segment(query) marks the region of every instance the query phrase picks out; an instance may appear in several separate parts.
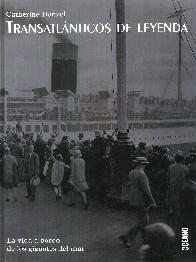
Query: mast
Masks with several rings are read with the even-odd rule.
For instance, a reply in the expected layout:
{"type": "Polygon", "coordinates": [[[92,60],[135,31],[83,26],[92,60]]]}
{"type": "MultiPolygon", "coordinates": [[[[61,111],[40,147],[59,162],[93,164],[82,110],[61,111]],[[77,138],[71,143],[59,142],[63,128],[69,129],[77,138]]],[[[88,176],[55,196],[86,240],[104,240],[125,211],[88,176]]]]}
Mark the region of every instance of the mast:
{"type": "Polygon", "coordinates": [[[184,12],[193,9],[182,9],[181,5],[180,8],[180,10],[176,10],[176,8],[174,5],[175,11],[175,12],[170,15],[167,19],[175,18],[178,17],[180,26],[180,30],[178,34],[179,38],[178,51],[178,104],[181,104],[182,100],[182,31],[181,33],[182,25],[182,16],[184,12]]]}
{"type": "MultiPolygon", "coordinates": [[[[111,150],[114,165],[112,167],[112,183],[109,191],[107,195],[108,200],[112,201],[114,206],[114,204],[118,206],[122,204],[123,205],[124,201],[127,201],[127,196],[126,192],[127,186],[127,177],[130,169],[130,165],[132,153],[132,149],[129,140],[128,128],[127,109],[127,97],[126,74],[126,33],[120,28],[120,32],[116,32],[116,53],[117,75],[117,124],[118,130],[117,143],[114,143],[111,150]]],[[[116,24],[119,24],[119,28],[123,26],[120,24],[125,24],[125,0],[115,0],[116,18],[116,24]]]]}
{"type": "Polygon", "coordinates": [[[182,9],[179,15],[180,30],[179,33],[179,49],[178,66],[178,104],[181,104],[182,100],[182,34],[181,30],[182,26],[182,9]]]}
{"type": "MultiPolygon", "coordinates": [[[[121,32],[121,28],[120,27],[120,32],[116,32],[116,52],[117,74],[117,117],[118,137],[118,141],[120,142],[124,142],[128,140],[127,130],[128,130],[127,108],[127,97],[126,76],[126,34],[125,32],[121,32]]],[[[116,24],[119,24],[122,28],[121,24],[125,24],[125,0],[115,0],[116,16],[116,24]]]]}
{"type": "Polygon", "coordinates": [[[60,142],[61,137],[60,139],[61,133],[61,107],[59,99],[58,98],[57,105],[57,115],[58,113],[57,120],[57,133],[58,141],[60,142]]]}

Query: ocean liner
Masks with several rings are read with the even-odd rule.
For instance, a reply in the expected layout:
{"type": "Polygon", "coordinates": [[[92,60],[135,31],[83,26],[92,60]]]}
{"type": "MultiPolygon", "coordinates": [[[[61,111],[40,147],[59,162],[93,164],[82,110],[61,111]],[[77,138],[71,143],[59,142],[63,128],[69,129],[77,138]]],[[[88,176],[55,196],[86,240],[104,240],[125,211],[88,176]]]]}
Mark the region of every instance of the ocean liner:
{"type": "MultiPolygon", "coordinates": [[[[35,92],[33,97],[24,98],[10,97],[6,91],[2,88],[0,106],[0,135],[4,136],[8,130],[13,130],[17,125],[26,134],[33,135],[35,139],[37,134],[41,133],[46,141],[53,133],[57,134],[58,139],[65,135],[72,139],[77,139],[80,132],[84,134],[84,139],[93,139],[95,130],[106,131],[110,136],[117,127],[117,122],[115,113],[107,112],[92,112],[89,110],[83,112],[79,110],[77,96],[70,92],[48,94],[47,90],[41,89],[38,96],[35,92]],[[66,99],[66,103],[72,102],[73,105],[72,112],[67,113],[61,106],[60,97],[66,99]],[[53,109],[48,111],[48,103],[53,103],[53,109]]],[[[170,101],[162,100],[159,98],[143,98],[143,103],[138,91],[129,92],[128,103],[130,102],[131,109],[128,113],[128,126],[130,139],[136,145],[143,140],[147,145],[182,146],[189,145],[196,142],[196,100],[195,98],[188,102],[182,98],[182,89],[181,84],[182,72],[182,49],[181,45],[183,32],[179,31],[178,70],[178,99],[170,101]],[[154,106],[154,111],[149,112],[148,109],[140,112],[138,108],[141,103],[149,104],[154,106]],[[166,111],[166,103],[168,107],[166,111]]],[[[181,25],[184,17],[184,11],[181,7],[178,11],[177,8],[174,13],[169,18],[177,17],[181,25]]],[[[194,56],[195,53],[191,46],[189,45],[194,56]]],[[[118,45],[116,48],[118,53],[118,45]]]]}

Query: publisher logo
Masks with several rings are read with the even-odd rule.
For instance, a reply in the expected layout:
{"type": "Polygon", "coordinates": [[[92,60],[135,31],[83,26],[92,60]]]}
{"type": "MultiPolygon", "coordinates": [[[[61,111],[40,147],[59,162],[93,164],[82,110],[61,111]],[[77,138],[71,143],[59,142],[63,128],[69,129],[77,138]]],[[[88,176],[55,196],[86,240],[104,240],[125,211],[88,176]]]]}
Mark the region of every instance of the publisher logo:
{"type": "Polygon", "coordinates": [[[188,228],[182,228],[182,251],[188,251],[189,249],[189,233],[188,228]]]}

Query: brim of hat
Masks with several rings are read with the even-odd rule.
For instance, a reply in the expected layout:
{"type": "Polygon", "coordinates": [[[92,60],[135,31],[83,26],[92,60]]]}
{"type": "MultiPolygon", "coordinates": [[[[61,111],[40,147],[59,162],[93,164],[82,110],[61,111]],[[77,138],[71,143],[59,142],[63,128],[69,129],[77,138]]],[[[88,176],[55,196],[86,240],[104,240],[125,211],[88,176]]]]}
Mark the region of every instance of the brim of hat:
{"type": "Polygon", "coordinates": [[[145,164],[149,164],[149,162],[145,161],[146,162],[141,162],[136,160],[132,160],[132,162],[136,163],[145,164]]]}

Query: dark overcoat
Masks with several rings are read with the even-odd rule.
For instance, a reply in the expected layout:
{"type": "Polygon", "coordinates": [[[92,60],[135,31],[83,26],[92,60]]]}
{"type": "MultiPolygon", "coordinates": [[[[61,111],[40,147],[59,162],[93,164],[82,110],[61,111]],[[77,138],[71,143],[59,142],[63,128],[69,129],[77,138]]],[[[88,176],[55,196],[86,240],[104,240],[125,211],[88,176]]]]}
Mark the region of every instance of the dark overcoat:
{"type": "Polygon", "coordinates": [[[31,178],[39,176],[39,158],[37,154],[33,152],[29,158],[28,153],[25,157],[24,159],[24,163],[25,179],[27,180],[31,179],[31,178]]]}

